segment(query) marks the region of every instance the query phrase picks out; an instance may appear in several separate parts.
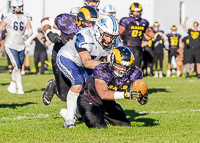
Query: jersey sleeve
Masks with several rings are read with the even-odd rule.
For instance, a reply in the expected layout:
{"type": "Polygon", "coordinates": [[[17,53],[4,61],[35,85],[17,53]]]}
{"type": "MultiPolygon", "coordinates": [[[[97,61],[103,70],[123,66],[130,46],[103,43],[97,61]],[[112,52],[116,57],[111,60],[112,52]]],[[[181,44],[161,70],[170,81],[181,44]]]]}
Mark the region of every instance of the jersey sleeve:
{"type": "Polygon", "coordinates": [[[125,27],[129,22],[129,21],[128,17],[125,17],[121,19],[119,23],[119,25],[123,26],[125,29],[125,27]]]}
{"type": "Polygon", "coordinates": [[[114,77],[114,75],[112,73],[111,66],[110,68],[109,63],[104,63],[100,64],[94,68],[96,69],[93,70],[93,72],[92,76],[95,78],[99,79],[104,80],[107,84],[111,82],[114,77]]]}
{"type": "Polygon", "coordinates": [[[11,23],[12,18],[10,13],[6,14],[2,14],[2,15],[1,19],[6,23],[11,23]]]}
{"type": "Polygon", "coordinates": [[[77,32],[79,31],[78,26],[76,23],[76,17],[72,15],[68,14],[61,14],[57,16],[54,21],[59,30],[66,34],[78,33],[77,32]]]}
{"type": "Polygon", "coordinates": [[[133,72],[130,77],[133,82],[134,82],[139,79],[142,79],[143,77],[143,72],[142,72],[140,68],[139,70],[139,68],[135,66],[135,68],[133,72]]]}
{"type": "Polygon", "coordinates": [[[92,38],[91,34],[89,30],[83,30],[83,31],[78,33],[76,36],[75,42],[75,46],[77,50],[77,52],[86,51],[91,52],[94,47],[93,36],[92,38]]]}
{"type": "Polygon", "coordinates": [[[27,13],[22,14],[27,17],[28,22],[32,21],[32,16],[31,16],[27,13]]]}

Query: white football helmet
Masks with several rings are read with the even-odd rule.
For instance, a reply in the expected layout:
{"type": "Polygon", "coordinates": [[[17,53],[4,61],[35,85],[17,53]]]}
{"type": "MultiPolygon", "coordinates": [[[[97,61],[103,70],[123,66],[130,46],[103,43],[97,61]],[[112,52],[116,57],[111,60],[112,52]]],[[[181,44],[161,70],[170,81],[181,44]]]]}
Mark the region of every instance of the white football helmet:
{"type": "Polygon", "coordinates": [[[79,12],[80,7],[74,7],[70,10],[70,14],[76,16],[77,16],[78,10],[79,12]]]}
{"type": "Polygon", "coordinates": [[[108,5],[104,7],[104,10],[108,12],[109,14],[112,13],[112,15],[111,16],[115,17],[116,16],[116,12],[115,8],[111,5],[108,5]]]}
{"type": "Polygon", "coordinates": [[[88,3],[87,2],[89,1],[93,2],[97,2],[97,6],[94,8],[97,8],[99,6],[100,2],[100,0],[84,0],[84,3],[87,7],[88,3]]]}
{"type": "Polygon", "coordinates": [[[112,42],[109,43],[109,45],[114,42],[119,34],[119,26],[117,20],[113,17],[109,15],[105,15],[101,17],[96,21],[96,22],[94,26],[94,28],[95,36],[97,40],[104,48],[109,46],[106,46],[103,44],[105,40],[103,38],[103,33],[112,36],[112,42]]]}
{"type": "Polygon", "coordinates": [[[18,14],[19,12],[19,14],[23,11],[23,7],[24,3],[23,0],[12,0],[11,3],[12,10],[14,11],[14,8],[17,8],[22,7],[22,11],[17,11],[18,14]]]}

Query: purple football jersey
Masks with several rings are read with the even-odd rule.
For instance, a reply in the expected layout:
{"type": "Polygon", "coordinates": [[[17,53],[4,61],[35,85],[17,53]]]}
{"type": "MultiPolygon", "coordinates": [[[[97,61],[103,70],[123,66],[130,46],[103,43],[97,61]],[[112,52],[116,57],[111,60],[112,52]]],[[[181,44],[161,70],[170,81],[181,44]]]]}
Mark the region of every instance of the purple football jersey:
{"type": "Polygon", "coordinates": [[[125,30],[122,36],[122,39],[125,45],[129,47],[140,47],[141,45],[142,40],[143,36],[143,35],[148,27],[149,27],[149,22],[147,20],[143,19],[142,19],[139,21],[138,22],[136,21],[131,17],[125,17],[120,20],[119,25],[123,26],[125,29],[125,30]]]}

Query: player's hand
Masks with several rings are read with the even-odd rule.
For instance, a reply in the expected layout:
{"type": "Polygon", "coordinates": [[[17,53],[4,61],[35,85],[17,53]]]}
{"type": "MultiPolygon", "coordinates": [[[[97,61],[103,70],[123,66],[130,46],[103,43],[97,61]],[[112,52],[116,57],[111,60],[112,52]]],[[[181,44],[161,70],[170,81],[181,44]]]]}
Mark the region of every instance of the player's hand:
{"type": "Polygon", "coordinates": [[[53,33],[50,31],[47,35],[47,36],[52,43],[61,42],[61,39],[57,33],[53,33]]]}
{"type": "Polygon", "coordinates": [[[124,94],[124,98],[126,99],[133,100],[138,100],[139,97],[142,96],[142,95],[141,91],[137,90],[129,90],[128,92],[127,90],[124,94]]]}
{"type": "Polygon", "coordinates": [[[162,39],[162,37],[158,34],[157,33],[156,40],[157,41],[161,41],[162,39]]]}
{"type": "Polygon", "coordinates": [[[138,99],[137,97],[137,101],[142,105],[145,105],[148,101],[148,91],[144,96],[142,94],[138,99]]]}
{"type": "Polygon", "coordinates": [[[29,37],[28,38],[28,34],[24,35],[23,34],[22,39],[25,41],[27,41],[29,37]]]}

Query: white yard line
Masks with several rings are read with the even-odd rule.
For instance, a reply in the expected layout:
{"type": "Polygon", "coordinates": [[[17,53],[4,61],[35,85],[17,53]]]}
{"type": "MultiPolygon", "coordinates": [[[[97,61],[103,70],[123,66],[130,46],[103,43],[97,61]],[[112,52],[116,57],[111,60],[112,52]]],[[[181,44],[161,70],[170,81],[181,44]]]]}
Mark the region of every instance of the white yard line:
{"type": "Polygon", "coordinates": [[[47,114],[43,114],[41,113],[37,115],[34,115],[32,112],[32,116],[28,116],[28,112],[26,115],[20,116],[14,118],[10,118],[6,117],[1,118],[1,120],[19,120],[26,119],[39,118],[47,118],[51,116],[47,114]]]}
{"type": "Polygon", "coordinates": [[[188,112],[200,112],[200,109],[191,109],[189,110],[182,110],[168,111],[152,111],[146,112],[148,111],[142,111],[138,113],[140,114],[160,114],[171,113],[175,113],[188,112]]]}

